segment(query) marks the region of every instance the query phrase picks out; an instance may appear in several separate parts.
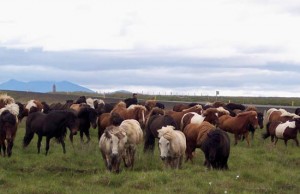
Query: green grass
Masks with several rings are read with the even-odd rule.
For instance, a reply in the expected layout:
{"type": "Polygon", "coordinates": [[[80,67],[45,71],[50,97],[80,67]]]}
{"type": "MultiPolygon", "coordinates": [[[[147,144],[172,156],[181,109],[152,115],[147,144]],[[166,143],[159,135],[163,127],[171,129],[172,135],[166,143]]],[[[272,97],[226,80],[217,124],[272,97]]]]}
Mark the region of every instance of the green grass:
{"type": "MultiPolygon", "coordinates": [[[[11,158],[0,157],[0,189],[1,193],[300,193],[300,148],[295,146],[294,142],[289,141],[286,148],[283,141],[279,141],[275,148],[270,142],[270,138],[264,141],[260,138],[261,130],[256,133],[254,142],[251,147],[247,147],[246,142],[239,142],[237,146],[232,146],[229,161],[229,166],[230,170],[226,171],[208,170],[203,166],[204,156],[201,150],[197,150],[194,160],[194,164],[189,162],[183,164],[183,169],[177,170],[165,169],[163,164],[159,157],[158,149],[156,145],[154,154],[143,153],[143,146],[139,145],[136,157],[136,163],[133,170],[125,169],[122,163],[122,171],[119,175],[111,173],[106,170],[98,146],[96,129],[91,129],[92,135],[92,141],[88,144],[81,144],[78,135],[74,137],[74,149],[67,138],[66,145],[67,153],[63,155],[61,145],[52,140],[50,146],[49,154],[45,157],[45,139],[43,139],[41,154],[37,154],[37,149],[36,147],[37,139],[36,135],[27,148],[22,149],[22,141],[25,130],[23,121],[18,130],[11,158]]],[[[229,138],[233,139],[232,134],[229,138]]]]}

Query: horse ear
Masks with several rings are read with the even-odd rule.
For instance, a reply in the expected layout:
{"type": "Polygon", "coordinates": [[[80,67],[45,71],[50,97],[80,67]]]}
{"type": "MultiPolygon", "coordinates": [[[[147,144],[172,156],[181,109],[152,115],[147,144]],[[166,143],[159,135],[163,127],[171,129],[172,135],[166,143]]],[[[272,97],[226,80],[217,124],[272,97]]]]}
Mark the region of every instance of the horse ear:
{"type": "Polygon", "coordinates": [[[112,137],[110,133],[109,134],[108,130],[105,130],[105,134],[106,138],[111,138],[112,137]]]}

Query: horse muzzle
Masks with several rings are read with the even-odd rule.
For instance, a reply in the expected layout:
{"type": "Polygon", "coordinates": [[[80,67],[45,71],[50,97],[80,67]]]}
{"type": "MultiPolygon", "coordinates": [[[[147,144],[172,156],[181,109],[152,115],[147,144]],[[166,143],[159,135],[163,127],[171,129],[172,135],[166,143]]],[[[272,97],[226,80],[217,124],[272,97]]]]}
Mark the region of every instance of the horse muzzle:
{"type": "Polygon", "coordinates": [[[165,161],[167,157],[165,156],[160,156],[161,160],[165,161]]]}

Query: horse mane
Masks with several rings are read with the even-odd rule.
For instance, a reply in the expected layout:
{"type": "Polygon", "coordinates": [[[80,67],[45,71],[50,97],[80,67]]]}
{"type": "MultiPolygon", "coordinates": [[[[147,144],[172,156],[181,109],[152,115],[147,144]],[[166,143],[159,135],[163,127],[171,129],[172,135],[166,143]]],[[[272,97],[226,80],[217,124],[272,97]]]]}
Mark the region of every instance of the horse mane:
{"type": "Polygon", "coordinates": [[[146,108],[144,107],[146,106],[133,104],[131,105],[126,109],[129,110],[137,109],[141,109],[145,111],[146,111],[146,108]]]}
{"type": "Polygon", "coordinates": [[[287,112],[282,112],[281,117],[290,117],[294,118],[295,116],[299,116],[294,113],[292,113],[285,111],[287,112]]]}
{"type": "Polygon", "coordinates": [[[257,108],[255,106],[251,105],[249,106],[244,110],[247,111],[256,111],[257,113],[257,108]]]}
{"type": "Polygon", "coordinates": [[[223,107],[219,107],[217,108],[216,108],[218,112],[220,112],[228,115],[231,113],[223,107]]]}
{"type": "Polygon", "coordinates": [[[168,140],[171,141],[169,140],[173,139],[174,135],[173,134],[175,127],[170,125],[165,126],[167,127],[162,127],[162,128],[158,130],[157,129],[158,135],[159,138],[163,137],[168,140]]]}
{"type": "Polygon", "coordinates": [[[20,115],[19,114],[19,106],[17,104],[13,103],[12,104],[8,104],[4,107],[0,109],[0,114],[1,116],[3,112],[7,110],[8,111],[12,114],[16,116],[20,115]]]}
{"type": "Polygon", "coordinates": [[[210,113],[217,113],[218,112],[217,108],[209,108],[205,110],[204,109],[203,116],[206,116],[210,113]]]}
{"type": "Polygon", "coordinates": [[[15,101],[12,97],[7,95],[8,94],[0,94],[0,102],[2,102],[4,104],[8,104],[15,103],[15,101]]]}
{"type": "Polygon", "coordinates": [[[126,103],[122,101],[119,102],[115,105],[113,109],[122,108],[126,108],[126,103]]]}
{"type": "Polygon", "coordinates": [[[165,113],[166,112],[162,109],[157,107],[155,107],[149,112],[148,117],[150,117],[154,115],[164,115],[165,113]]]}
{"type": "Polygon", "coordinates": [[[29,100],[27,103],[25,108],[29,110],[30,110],[31,107],[37,107],[36,103],[34,101],[36,100],[29,100]]]}
{"type": "Polygon", "coordinates": [[[198,104],[196,105],[186,109],[183,109],[182,112],[187,111],[189,111],[195,109],[202,109],[202,105],[198,104]]]}

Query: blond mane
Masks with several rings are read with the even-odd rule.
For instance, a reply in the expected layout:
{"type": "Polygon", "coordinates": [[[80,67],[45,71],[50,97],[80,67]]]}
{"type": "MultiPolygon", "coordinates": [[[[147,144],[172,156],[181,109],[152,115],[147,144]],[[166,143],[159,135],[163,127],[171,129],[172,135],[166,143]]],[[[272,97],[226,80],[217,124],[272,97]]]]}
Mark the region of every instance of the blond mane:
{"type": "Polygon", "coordinates": [[[169,140],[173,139],[174,136],[173,133],[175,129],[175,127],[170,125],[165,126],[167,127],[163,127],[156,132],[158,132],[158,136],[159,138],[163,137],[168,140],[171,141],[169,140]]]}

